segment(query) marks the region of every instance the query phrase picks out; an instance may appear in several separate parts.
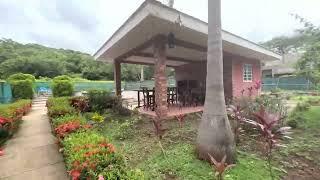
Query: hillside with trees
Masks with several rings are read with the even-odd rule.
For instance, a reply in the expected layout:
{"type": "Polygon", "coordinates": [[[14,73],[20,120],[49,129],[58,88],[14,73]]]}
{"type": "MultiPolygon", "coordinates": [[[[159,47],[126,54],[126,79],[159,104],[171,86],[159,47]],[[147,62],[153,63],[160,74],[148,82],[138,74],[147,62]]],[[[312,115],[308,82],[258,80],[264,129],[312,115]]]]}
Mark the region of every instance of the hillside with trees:
{"type": "MultiPolygon", "coordinates": [[[[45,77],[52,78],[61,75],[65,75],[92,80],[113,80],[113,65],[95,60],[91,55],[77,51],[62,49],[49,48],[38,44],[22,44],[9,39],[0,39],[0,79],[5,79],[11,75],[17,73],[33,74],[36,78],[45,77]]],[[[141,65],[122,64],[122,78],[126,81],[136,81],[140,80],[141,72],[141,65]]],[[[145,66],[144,71],[145,79],[151,79],[153,75],[153,67],[145,66]]]]}
{"type": "Polygon", "coordinates": [[[307,20],[298,15],[293,15],[298,21],[304,25],[304,27],[300,29],[297,29],[295,34],[291,36],[284,36],[276,37],[269,41],[262,43],[262,45],[282,55],[291,54],[300,54],[301,58],[295,63],[296,73],[297,75],[301,75],[306,77],[316,84],[320,83],[320,26],[315,25],[307,20]]]}

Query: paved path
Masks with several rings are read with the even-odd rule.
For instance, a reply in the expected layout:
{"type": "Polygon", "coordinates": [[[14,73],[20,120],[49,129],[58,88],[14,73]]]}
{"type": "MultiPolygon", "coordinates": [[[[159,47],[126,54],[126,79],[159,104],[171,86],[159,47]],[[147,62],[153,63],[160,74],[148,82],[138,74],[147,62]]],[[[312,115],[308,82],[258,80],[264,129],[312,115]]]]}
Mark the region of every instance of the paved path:
{"type": "Polygon", "coordinates": [[[55,137],[51,134],[51,130],[47,115],[45,106],[46,98],[38,98],[33,101],[32,111],[28,115],[23,117],[23,122],[20,127],[18,132],[14,136],[13,138],[9,140],[4,148],[5,155],[0,157],[0,180],[68,180],[68,178],[62,156],[58,151],[58,147],[55,143],[55,137]]]}

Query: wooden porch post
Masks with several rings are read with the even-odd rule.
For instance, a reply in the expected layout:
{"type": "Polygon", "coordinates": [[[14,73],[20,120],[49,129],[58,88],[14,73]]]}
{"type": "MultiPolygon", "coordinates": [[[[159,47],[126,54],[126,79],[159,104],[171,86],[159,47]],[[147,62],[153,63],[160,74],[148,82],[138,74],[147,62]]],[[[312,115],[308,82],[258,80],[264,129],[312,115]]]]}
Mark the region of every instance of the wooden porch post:
{"type": "Polygon", "coordinates": [[[166,41],[165,36],[159,36],[154,40],[153,47],[155,62],[155,70],[154,74],[155,80],[155,100],[156,106],[155,111],[158,118],[159,119],[164,119],[167,115],[168,111],[167,104],[167,87],[166,66],[166,41]]]}
{"type": "Polygon", "coordinates": [[[118,60],[114,60],[114,74],[115,92],[117,96],[121,96],[121,64],[118,60]]]}

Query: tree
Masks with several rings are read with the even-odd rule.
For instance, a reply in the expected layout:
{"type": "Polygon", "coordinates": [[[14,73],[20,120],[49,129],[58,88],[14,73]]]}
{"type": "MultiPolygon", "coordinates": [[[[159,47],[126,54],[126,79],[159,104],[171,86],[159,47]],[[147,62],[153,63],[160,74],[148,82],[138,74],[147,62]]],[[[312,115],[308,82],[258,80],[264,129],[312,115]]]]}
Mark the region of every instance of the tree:
{"type": "Polygon", "coordinates": [[[223,80],[223,67],[222,48],[221,25],[221,0],[208,0],[208,38],[207,69],[206,92],[206,98],[204,108],[204,110],[198,131],[197,142],[197,153],[199,158],[210,161],[209,154],[214,157],[217,161],[221,161],[224,156],[227,155],[227,163],[233,163],[235,160],[235,147],[233,135],[227,115],[225,102],[223,80]]]}

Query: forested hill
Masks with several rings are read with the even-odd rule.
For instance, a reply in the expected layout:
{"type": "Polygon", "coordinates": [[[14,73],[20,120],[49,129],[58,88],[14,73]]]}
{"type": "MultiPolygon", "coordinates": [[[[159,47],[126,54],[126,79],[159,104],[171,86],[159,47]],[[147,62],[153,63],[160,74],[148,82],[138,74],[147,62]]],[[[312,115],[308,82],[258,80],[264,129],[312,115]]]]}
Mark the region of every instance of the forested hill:
{"type": "MultiPolygon", "coordinates": [[[[75,77],[79,77],[91,80],[113,80],[113,68],[112,64],[102,63],[104,62],[95,61],[91,55],[77,51],[51,48],[36,44],[22,44],[9,39],[0,39],[0,79],[6,79],[9,75],[20,72],[25,73],[32,74],[36,77],[47,77],[51,78],[60,75],[69,75],[75,77]]],[[[141,66],[133,65],[122,65],[122,74],[123,80],[134,81],[139,79],[141,70],[141,66]]],[[[145,67],[145,74],[146,78],[151,78],[153,72],[152,68],[145,67]]]]}

